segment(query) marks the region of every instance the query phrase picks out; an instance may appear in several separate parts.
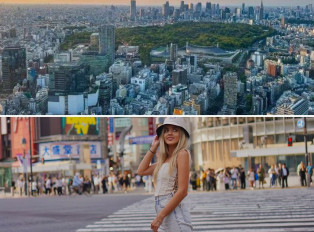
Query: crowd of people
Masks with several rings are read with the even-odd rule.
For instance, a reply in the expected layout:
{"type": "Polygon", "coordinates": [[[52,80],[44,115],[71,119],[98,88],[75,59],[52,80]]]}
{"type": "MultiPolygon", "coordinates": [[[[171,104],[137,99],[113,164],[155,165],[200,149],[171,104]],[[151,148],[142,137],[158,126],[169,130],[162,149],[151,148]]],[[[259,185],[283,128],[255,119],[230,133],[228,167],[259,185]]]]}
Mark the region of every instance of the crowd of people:
{"type": "Polygon", "coordinates": [[[28,195],[37,196],[43,195],[52,196],[56,196],[78,194],[96,194],[103,193],[101,194],[111,193],[122,192],[126,193],[131,190],[132,190],[141,185],[145,185],[145,177],[143,178],[137,175],[115,173],[111,172],[109,176],[101,176],[98,174],[94,174],[90,176],[84,176],[77,172],[73,177],[65,177],[56,175],[47,175],[46,177],[42,177],[39,175],[34,176],[33,181],[29,180],[26,186],[25,183],[25,179],[22,174],[16,181],[12,181],[12,194],[17,193],[21,196],[25,195],[25,186],[27,187],[28,195]]]}
{"type": "MultiPolygon", "coordinates": [[[[207,170],[203,170],[199,173],[193,171],[190,176],[190,183],[193,190],[197,190],[199,188],[204,191],[229,190],[246,189],[247,185],[252,189],[259,188],[269,187],[271,188],[276,187],[287,188],[288,186],[289,169],[285,163],[280,163],[277,165],[271,165],[267,171],[261,163],[257,168],[251,168],[246,172],[244,168],[240,165],[237,167],[233,166],[232,168],[228,167],[223,169],[222,168],[215,171],[214,169],[208,168],[207,170]],[[267,181],[269,184],[267,186],[267,181]],[[268,182],[267,180],[268,175],[268,182]]],[[[307,168],[302,161],[297,168],[297,173],[300,178],[300,186],[308,186],[312,181],[313,170],[313,166],[309,162],[307,168]]]]}

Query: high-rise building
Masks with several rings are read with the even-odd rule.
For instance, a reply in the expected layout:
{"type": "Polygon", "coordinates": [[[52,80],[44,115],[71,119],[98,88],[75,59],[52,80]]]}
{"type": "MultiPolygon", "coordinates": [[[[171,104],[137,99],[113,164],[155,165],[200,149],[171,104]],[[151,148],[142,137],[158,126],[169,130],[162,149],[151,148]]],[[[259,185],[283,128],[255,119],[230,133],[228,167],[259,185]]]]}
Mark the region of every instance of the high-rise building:
{"type": "Polygon", "coordinates": [[[60,94],[64,94],[82,92],[86,90],[88,86],[88,82],[87,67],[82,63],[70,62],[72,63],[56,63],[49,66],[49,95],[60,94]]]}
{"type": "Polygon", "coordinates": [[[172,44],[171,42],[170,49],[170,60],[172,61],[176,61],[177,57],[177,51],[178,47],[177,49],[177,44],[172,44]]]}
{"type": "Polygon", "coordinates": [[[133,22],[136,18],[136,0],[131,0],[130,15],[132,21],[133,19],[133,22]]]}
{"type": "Polygon", "coordinates": [[[206,14],[209,14],[210,16],[212,8],[211,6],[211,2],[207,2],[206,5],[205,10],[206,14]]]}
{"type": "Polygon", "coordinates": [[[104,25],[99,28],[99,54],[102,55],[107,55],[109,60],[109,64],[113,64],[114,63],[115,55],[115,27],[112,25],[104,25]]]}
{"type": "Polygon", "coordinates": [[[237,83],[238,79],[237,77],[237,73],[233,72],[228,72],[223,76],[224,84],[224,105],[233,109],[235,109],[237,105],[237,90],[238,88],[237,83]]]}
{"type": "Polygon", "coordinates": [[[187,84],[187,69],[177,69],[172,71],[172,85],[175,86],[180,84],[185,85],[187,84]]]}
{"type": "Polygon", "coordinates": [[[183,12],[184,12],[185,6],[184,5],[184,1],[181,1],[180,6],[180,11],[183,12]]]}
{"type": "Polygon", "coordinates": [[[17,83],[21,83],[23,79],[27,78],[26,56],[26,52],[25,48],[19,47],[6,47],[3,49],[2,58],[2,71],[3,87],[3,91],[7,93],[13,92],[12,91],[14,87],[17,83]]]}
{"type": "Polygon", "coordinates": [[[248,16],[250,19],[254,18],[254,7],[250,6],[248,9],[248,16]]]}
{"type": "Polygon", "coordinates": [[[242,14],[246,13],[245,12],[245,3],[242,3],[242,14]]]}
{"type": "Polygon", "coordinates": [[[259,14],[260,12],[260,17],[259,18],[260,20],[264,19],[264,13],[263,0],[261,0],[261,5],[260,10],[259,14]]]}
{"type": "Polygon", "coordinates": [[[162,9],[162,13],[163,17],[167,18],[169,15],[169,2],[167,1],[164,5],[163,3],[162,9]]]}

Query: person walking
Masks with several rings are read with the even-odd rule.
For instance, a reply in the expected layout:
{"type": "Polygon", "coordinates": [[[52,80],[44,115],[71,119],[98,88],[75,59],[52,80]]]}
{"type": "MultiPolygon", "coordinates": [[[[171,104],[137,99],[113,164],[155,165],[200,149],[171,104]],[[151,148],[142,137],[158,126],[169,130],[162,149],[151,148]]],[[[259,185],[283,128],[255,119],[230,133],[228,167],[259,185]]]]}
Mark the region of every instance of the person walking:
{"type": "Polygon", "coordinates": [[[155,187],[155,207],[157,215],[151,224],[151,228],[154,232],[161,231],[166,231],[177,232],[181,231],[188,232],[192,231],[191,217],[187,200],[191,159],[190,153],[188,150],[188,142],[190,135],[189,130],[187,127],[188,123],[185,118],[166,118],[163,125],[157,128],[157,135],[152,143],[151,147],[140,164],[137,173],[142,176],[149,175],[153,175],[155,187]],[[158,147],[160,147],[157,163],[150,165],[155,153],[157,152],[158,147]]]}
{"type": "Polygon", "coordinates": [[[244,168],[240,165],[239,166],[239,172],[241,187],[241,189],[246,189],[246,176],[244,168]]]}
{"type": "Polygon", "coordinates": [[[262,186],[262,188],[264,188],[263,184],[264,186],[265,176],[265,171],[262,165],[263,164],[260,164],[258,169],[257,171],[259,183],[259,189],[261,184],[262,186]]]}
{"type": "Polygon", "coordinates": [[[225,190],[229,190],[230,188],[230,184],[229,186],[230,180],[230,175],[227,168],[226,170],[225,168],[224,177],[225,190]]]}
{"type": "Polygon", "coordinates": [[[313,165],[312,167],[311,162],[308,162],[308,165],[306,169],[307,169],[307,185],[309,188],[312,182],[313,169],[313,165]]]}
{"type": "Polygon", "coordinates": [[[280,162],[278,165],[278,172],[277,170],[278,174],[278,181],[280,187],[282,184],[282,165],[280,162]]]}
{"type": "Polygon", "coordinates": [[[237,182],[239,173],[237,168],[234,166],[233,165],[233,169],[231,171],[232,189],[234,190],[235,189],[236,191],[237,187],[237,182]]]}
{"type": "Polygon", "coordinates": [[[282,164],[281,172],[282,182],[281,180],[282,184],[282,188],[284,188],[286,186],[287,189],[288,187],[288,183],[289,169],[287,168],[285,163],[282,164]]]}
{"type": "Polygon", "coordinates": [[[108,192],[107,185],[106,177],[104,175],[101,181],[103,192],[103,194],[106,194],[108,192]]]}
{"type": "Polygon", "coordinates": [[[250,186],[252,190],[254,189],[255,175],[254,169],[252,167],[249,171],[248,169],[248,175],[247,173],[249,184],[250,182],[250,186]]]}
{"type": "Polygon", "coordinates": [[[222,171],[220,171],[217,177],[218,184],[218,188],[216,188],[220,191],[224,190],[224,172],[222,171]]]}
{"type": "Polygon", "coordinates": [[[299,169],[300,182],[301,186],[307,186],[306,177],[306,168],[303,162],[302,162],[299,169]]]}
{"type": "Polygon", "coordinates": [[[62,179],[63,178],[57,177],[56,181],[56,185],[58,196],[61,196],[63,194],[62,189],[63,186],[62,179]]]}

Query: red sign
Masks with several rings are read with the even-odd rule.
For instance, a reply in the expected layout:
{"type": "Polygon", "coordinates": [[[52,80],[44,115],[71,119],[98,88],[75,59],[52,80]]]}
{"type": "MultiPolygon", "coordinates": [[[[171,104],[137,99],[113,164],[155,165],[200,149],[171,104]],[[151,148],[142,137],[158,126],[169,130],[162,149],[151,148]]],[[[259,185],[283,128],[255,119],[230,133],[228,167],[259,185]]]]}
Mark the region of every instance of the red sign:
{"type": "Polygon", "coordinates": [[[148,127],[149,135],[154,135],[154,118],[150,118],[152,117],[148,118],[148,127]]]}

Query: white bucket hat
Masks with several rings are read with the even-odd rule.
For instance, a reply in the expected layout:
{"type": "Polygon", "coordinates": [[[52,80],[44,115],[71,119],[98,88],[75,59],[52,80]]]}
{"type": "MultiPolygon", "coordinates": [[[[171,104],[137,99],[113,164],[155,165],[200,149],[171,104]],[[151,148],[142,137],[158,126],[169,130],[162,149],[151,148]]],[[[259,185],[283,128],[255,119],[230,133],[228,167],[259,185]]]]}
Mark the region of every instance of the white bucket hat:
{"type": "Polygon", "coordinates": [[[183,129],[184,132],[186,133],[187,137],[191,137],[190,136],[189,122],[187,118],[181,117],[169,117],[165,119],[163,124],[159,126],[156,130],[157,136],[159,137],[161,135],[163,127],[166,125],[172,125],[177,126],[183,129]]]}

